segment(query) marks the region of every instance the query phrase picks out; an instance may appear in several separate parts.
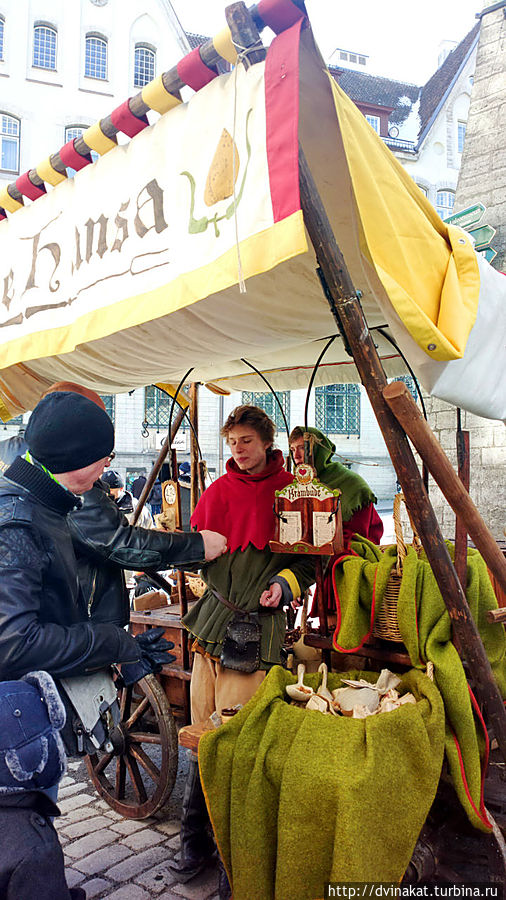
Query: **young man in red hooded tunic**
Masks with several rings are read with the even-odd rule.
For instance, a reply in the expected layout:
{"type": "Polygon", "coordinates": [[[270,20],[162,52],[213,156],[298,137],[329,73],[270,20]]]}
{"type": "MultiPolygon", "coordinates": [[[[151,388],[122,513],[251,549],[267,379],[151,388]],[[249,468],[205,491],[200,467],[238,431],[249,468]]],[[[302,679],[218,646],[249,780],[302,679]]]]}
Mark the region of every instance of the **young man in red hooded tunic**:
{"type": "MultiPolygon", "coordinates": [[[[183,623],[193,637],[194,658],[191,685],[192,722],[204,721],[214,711],[246,703],[252,696],[270,668],[280,662],[286,624],[284,606],[296,599],[314,580],[314,564],[311,558],[271,553],[268,543],[275,533],[274,495],[294,479],[284,468],[282,451],[273,449],[275,426],[263,411],[254,406],[239,406],[229,416],[222,430],[231,451],[226,473],[209,487],[202,496],[191,519],[192,527],[211,529],[219,522],[219,531],[227,537],[227,552],[201,571],[208,588],[184,619],[183,623]],[[259,613],[261,633],[259,669],[249,674],[222,666],[220,656],[226,627],[236,614],[218,598],[223,597],[242,610],[259,613]]],[[[177,874],[180,880],[189,880],[206,865],[214,849],[206,835],[207,814],[201,791],[196,759],[191,764],[183,806],[181,837],[181,861],[177,874]]]]}

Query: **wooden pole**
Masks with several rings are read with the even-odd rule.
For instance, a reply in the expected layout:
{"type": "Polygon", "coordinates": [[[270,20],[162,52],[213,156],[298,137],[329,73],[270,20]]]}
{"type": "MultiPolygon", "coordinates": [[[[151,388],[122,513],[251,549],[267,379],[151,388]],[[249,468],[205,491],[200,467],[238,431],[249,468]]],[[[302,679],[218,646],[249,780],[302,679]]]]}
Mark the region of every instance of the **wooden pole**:
{"type": "Polygon", "coordinates": [[[162,466],[166,458],[173,440],[182,421],[186,411],[179,407],[172,421],[170,440],[166,438],[163,443],[158,457],[154,464],[145,484],[139,499],[139,502],[134,512],[132,524],[136,525],[143,507],[149,495],[162,466]]]}
{"type": "Polygon", "coordinates": [[[405,434],[386,403],[382,392],[387,386],[386,377],[360,305],[360,296],[355,290],[342,254],[338,246],[311,172],[301,148],[299,148],[299,170],[301,203],[306,227],[313,245],[327,285],[329,305],[340,330],[346,336],[353,353],[354,360],[369,397],[417,530],[451,619],[454,642],[461,656],[466,659],[480,700],[485,706],[503,757],[506,762],[506,712],[479,634],[426,492],[414,457],[405,434]]]}
{"type": "Polygon", "coordinates": [[[192,514],[197,504],[199,497],[199,463],[198,440],[198,384],[192,383],[189,390],[189,397],[190,401],[189,412],[190,421],[192,424],[190,442],[191,485],[190,488],[190,507],[192,514]]]}
{"type": "MultiPolygon", "coordinates": [[[[462,431],[460,409],[457,409],[457,423],[456,442],[457,456],[458,476],[468,494],[470,489],[470,440],[469,431],[462,431]]],[[[456,514],[455,531],[455,549],[454,564],[462,586],[465,592],[467,585],[467,530],[459,510],[456,514]]]]}
{"type": "MultiPolygon", "coordinates": [[[[299,172],[301,203],[305,224],[329,289],[329,304],[339,329],[343,331],[352,349],[354,360],[369,397],[426,553],[449,611],[459,652],[466,657],[480,699],[485,706],[503,757],[506,762],[506,713],[479,635],[470,613],[466,598],[452,563],[421,479],[417,465],[405,434],[383,398],[382,391],[387,382],[376,348],[370,334],[355,290],[341,252],[338,246],[315,183],[304,155],[300,147],[299,152],[299,172]]],[[[229,16],[229,7],[226,14],[234,42],[247,49],[258,41],[258,32],[244,4],[234,4],[234,8],[241,7],[234,19],[229,16]]],[[[246,57],[243,64],[249,65],[246,57]]]]}
{"type": "Polygon", "coordinates": [[[506,560],[483,520],[480,514],[427,423],[422,417],[407,388],[402,382],[394,382],[384,388],[383,396],[420,455],[427,465],[432,475],[455,513],[460,516],[469,534],[502,588],[506,591],[506,560]]]}

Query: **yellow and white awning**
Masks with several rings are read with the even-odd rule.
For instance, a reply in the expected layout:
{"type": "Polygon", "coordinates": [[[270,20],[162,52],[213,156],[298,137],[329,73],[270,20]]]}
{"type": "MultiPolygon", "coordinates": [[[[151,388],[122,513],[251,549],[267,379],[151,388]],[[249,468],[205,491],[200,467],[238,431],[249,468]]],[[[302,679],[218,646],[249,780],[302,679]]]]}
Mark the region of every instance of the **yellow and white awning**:
{"type": "MultiPolygon", "coordinates": [[[[443,369],[462,360],[477,314],[481,275],[468,235],[444,223],[359,112],[329,76],[314,45],[310,29],[300,21],[274,39],[265,62],[217,77],[196,92],[188,103],[176,105],[125,145],[112,147],[106,155],[0,222],[0,276],[5,289],[0,311],[0,397],[6,417],[32,407],[47,385],[58,380],[78,381],[101,392],[116,393],[156,382],[177,383],[191,365],[193,379],[231,389],[253,383],[242,358],[267,371],[275,387],[293,387],[305,383],[325,337],[335,332],[335,324],[317,278],[315,257],[306,237],[298,190],[297,147],[300,140],[371,328],[387,325],[430,390],[443,369]]],[[[354,379],[341,340],[336,340],[319,375],[319,383],[354,379]]],[[[377,338],[389,375],[405,370],[389,344],[377,338]]],[[[478,404],[482,415],[501,417],[499,406],[486,400],[495,393],[484,384],[478,404]]]]}

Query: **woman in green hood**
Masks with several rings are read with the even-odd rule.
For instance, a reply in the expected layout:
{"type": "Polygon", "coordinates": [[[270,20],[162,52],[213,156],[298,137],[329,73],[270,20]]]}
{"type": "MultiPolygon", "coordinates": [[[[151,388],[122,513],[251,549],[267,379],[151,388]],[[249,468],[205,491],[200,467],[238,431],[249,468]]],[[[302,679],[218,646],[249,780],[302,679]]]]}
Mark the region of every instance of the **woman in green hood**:
{"type": "MultiPolygon", "coordinates": [[[[341,508],[345,549],[347,548],[354,534],[358,534],[379,545],[383,532],[383,524],[374,506],[377,499],[364,479],[339,462],[332,459],[336,449],[334,444],[318,429],[310,427],[306,430],[311,436],[313,460],[319,482],[331,489],[339,489],[341,493],[341,508]]],[[[289,445],[296,465],[304,461],[304,429],[298,426],[292,430],[289,439],[289,445]]],[[[324,599],[327,609],[331,612],[335,610],[335,604],[331,574],[334,560],[330,560],[324,581],[324,599]]],[[[316,615],[316,606],[314,602],[312,614],[316,615]]]]}

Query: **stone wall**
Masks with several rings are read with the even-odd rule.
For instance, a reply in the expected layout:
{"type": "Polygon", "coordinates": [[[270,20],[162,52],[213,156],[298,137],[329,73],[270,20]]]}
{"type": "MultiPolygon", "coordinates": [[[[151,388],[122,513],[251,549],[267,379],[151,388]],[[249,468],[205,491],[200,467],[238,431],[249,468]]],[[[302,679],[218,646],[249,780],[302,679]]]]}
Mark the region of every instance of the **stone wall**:
{"type": "Polygon", "coordinates": [[[498,229],[492,244],[499,254],[492,265],[500,271],[506,270],[506,149],[504,139],[506,128],[506,83],[504,57],[504,47],[506,40],[505,6],[482,14],[479,43],[463,154],[456,194],[455,211],[460,210],[481,200],[487,208],[483,221],[498,229]]]}
{"type": "MultiPolygon", "coordinates": [[[[506,429],[502,423],[482,418],[462,410],[461,418],[462,428],[470,432],[470,459],[471,469],[470,494],[485,522],[496,540],[504,539],[504,529],[506,525],[506,429]]],[[[435,398],[425,397],[428,419],[431,427],[453,466],[457,470],[456,437],[457,414],[455,407],[435,398]]],[[[430,498],[445,538],[453,540],[455,533],[455,515],[435,483],[431,477],[429,485],[430,498]]]]}

